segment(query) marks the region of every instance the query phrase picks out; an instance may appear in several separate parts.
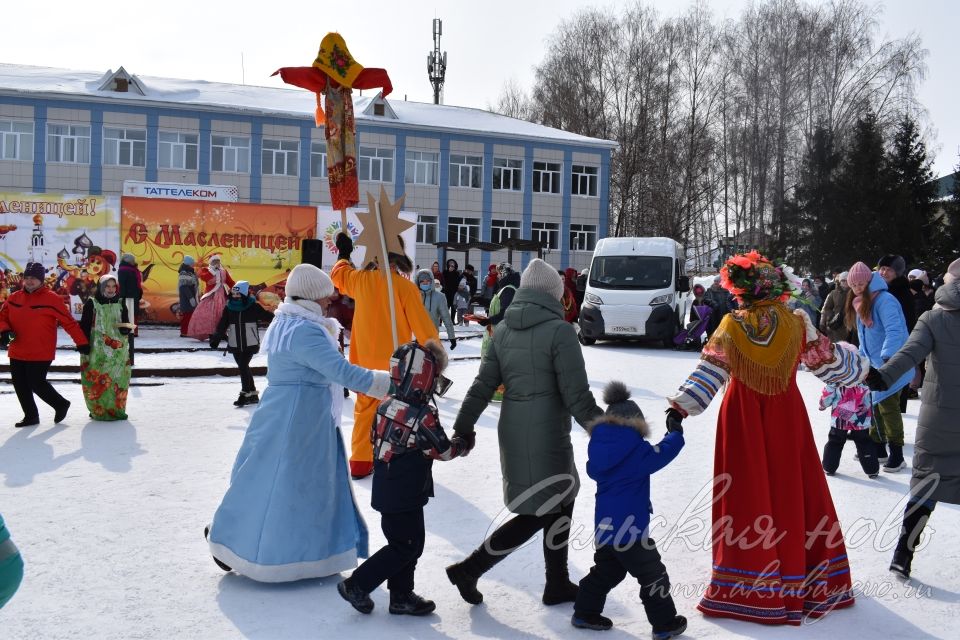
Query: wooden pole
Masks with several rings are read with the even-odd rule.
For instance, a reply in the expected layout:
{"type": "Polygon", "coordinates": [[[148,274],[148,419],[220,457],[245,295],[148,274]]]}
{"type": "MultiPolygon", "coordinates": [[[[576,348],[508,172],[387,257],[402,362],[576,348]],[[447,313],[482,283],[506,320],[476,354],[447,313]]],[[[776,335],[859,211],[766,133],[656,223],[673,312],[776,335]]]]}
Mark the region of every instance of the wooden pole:
{"type": "Polygon", "coordinates": [[[376,220],[379,236],[381,252],[381,259],[385,262],[379,266],[384,272],[386,278],[388,295],[388,305],[390,312],[390,325],[394,351],[399,348],[398,335],[396,323],[396,312],[392,279],[392,271],[389,263],[389,259],[381,215],[380,203],[378,200],[375,205],[376,220]]]}
{"type": "Polygon", "coordinates": [[[341,232],[342,232],[348,235],[348,237],[351,237],[347,227],[347,213],[345,208],[340,210],[341,214],[341,232]]]}

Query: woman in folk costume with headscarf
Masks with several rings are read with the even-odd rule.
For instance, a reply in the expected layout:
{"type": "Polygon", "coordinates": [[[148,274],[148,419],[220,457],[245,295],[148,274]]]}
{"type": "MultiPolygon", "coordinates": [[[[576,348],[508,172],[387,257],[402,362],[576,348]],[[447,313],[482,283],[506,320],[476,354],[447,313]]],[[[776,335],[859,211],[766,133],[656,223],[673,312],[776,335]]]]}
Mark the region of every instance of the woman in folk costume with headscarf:
{"type": "Polygon", "coordinates": [[[761,623],[799,625],[805,616],[819,617],[831,610],[854,604],[850,575],[842,533],[822,469],[807,412],[795,380],[797,366],[801,361],[823,381],[843,386],[862,380],[870,366],[855,352],[836,348],[826,337],[816,331],[803,311],[790,312],[784,303],[792,295],[788,274],[755,251],[731,258],[721,271],[722,285],[736,297],[742,308],[726,315],[702,351],[700,364],[669,400],[676,418],[702,413],[724,384],[727,388],[719,412],[714,463],[713,542],[713,569],[711,582],[698,607],[706,616],[734,618],[761,623]]]}
{"type": "Polygon", "coordinates": [[[125,410],[131,372],[128,336],[134,326],[128,316],[128,306],[122,303],[117,279],[114,275],[108,274],[100,277],[95,295],[85,301],[79,325],[91,344],[89,354],[81,355],[81,381],[85,401],[91,418],[104,421],[125,420],[127,416],[125,410]]]}
{"type": "Polygon", "coordinates": [[[222,264],[220,255],[214,255],[209,258],[209,265],[201,268],[198,275],[205,285],[205,291],[192,315],[188,327],[188,335],[199,340],[207,341],[210,335],[214,333],[227,303],[230,291],[235,283],[228,270],[222,264]]]}
{"type": "Polygon", "coordinates": [[[379,400],[388,394],[391,376],[385,371],[374,371],[348,363],[339,350],[340,323],[325,314],[335,290],[330,277],[313,265],[299,264],[288,274],[285,297],[263,339],[259,352],[267,354],[268,385],[246,431],[231,474],[230,485],[206,532],[211,552],[219,566],[261,582],[283,582],[331,575],[356,567],[357,559],[367,557],[368,533],[352,492],[344,443],[340,429],[344,386],[379,400]]]}

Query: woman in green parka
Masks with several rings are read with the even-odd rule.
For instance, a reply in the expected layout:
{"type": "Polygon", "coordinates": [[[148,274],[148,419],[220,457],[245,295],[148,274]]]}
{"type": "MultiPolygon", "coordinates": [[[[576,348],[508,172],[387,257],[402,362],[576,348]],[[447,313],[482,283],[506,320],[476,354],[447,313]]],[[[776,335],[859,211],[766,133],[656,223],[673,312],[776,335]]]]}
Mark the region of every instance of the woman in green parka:
{"type": "Polygon", "coordinates": [[[502,525],[465,560],[447,568],[448,577],[468,603],[479,604],[483,598],[476,585],[480,576],[540,531],[544,532],[543,546],[546,569],[546,583],[542,600],[549,605],[575,601],[578,588],[569,578],[567,562],[570,521],[579,484],[570,436],[572,415],[583,426],[603,414],[590,391],[581,349],[573,326],[565,321],[561,301],[565,288],[557,270],[540,259],[534,259],[522,274],[519,289],[495,331],[489,351],[481,361],[479,373],[467,393],[454,425],[455,432],[469,443],[474,442],[474,425],[502,382],[505,390],[498,428],[505,507],[516,515],[502,525]]]}
{"type": "Polygon", "coordinates": [[[90,348],[89,354],[81,355],[81,380],[84,398],[91,418],[101,421],[127,420],[125,409],[131,373],[131,367],[128,337],[134,326],[128,317],[128,308],[122,301],[116,276],[108,274],[99,278],[96,294],[85,302],[80,323],[80,327],[89,340],[90,348]]]}

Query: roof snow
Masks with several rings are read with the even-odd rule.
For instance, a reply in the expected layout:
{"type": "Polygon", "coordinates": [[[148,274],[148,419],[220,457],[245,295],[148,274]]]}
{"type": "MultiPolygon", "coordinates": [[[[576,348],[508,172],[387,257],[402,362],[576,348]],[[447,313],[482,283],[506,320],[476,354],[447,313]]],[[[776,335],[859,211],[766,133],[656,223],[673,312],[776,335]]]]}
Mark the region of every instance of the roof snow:
{"type": "MultiPolygon", "coordinates": [[[[131,75],[121,66],[117,72],[88,72],[65,69],[0,63],[0,95],[21,94],[32,97],[65,98],[86,97],[100,101],[189,106],[200,108],[250,111],[255,113],[308,118],[312,121],[316,103],[315,96],[308,91],[296,88],[241,85],[215,82],[131,75]],[[137,90],[124,92],[116,91],[107,80],[115,77],[127,78],[137,90]]],[[[607,148],[616,147],[614,142],[580,135],[474,108],[394,100],[385,100],[397,119],[373,115],[373,110],[367,108],[377,95],[354,97],[355,118],[366,125],[384,124],[409,128],[489,134],[507,138],[536,139],[550,142],[607,148]]]]}

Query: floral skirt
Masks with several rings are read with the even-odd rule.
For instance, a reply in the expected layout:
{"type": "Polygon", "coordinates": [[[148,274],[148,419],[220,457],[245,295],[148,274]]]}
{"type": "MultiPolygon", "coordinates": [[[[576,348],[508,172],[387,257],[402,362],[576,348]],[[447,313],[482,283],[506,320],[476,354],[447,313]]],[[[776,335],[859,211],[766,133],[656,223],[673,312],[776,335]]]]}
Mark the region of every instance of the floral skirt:
{"type": "Polygon", "coordinates": [[[90,354],[81,356],[81,381],[85,402],[90,415],[94,420],[111,421],[128,419],[125,410],[131,373],[129,361],[129,344],[125,336],[114,338],[107,335],[94,333],[92,337],[90,354]]]}

